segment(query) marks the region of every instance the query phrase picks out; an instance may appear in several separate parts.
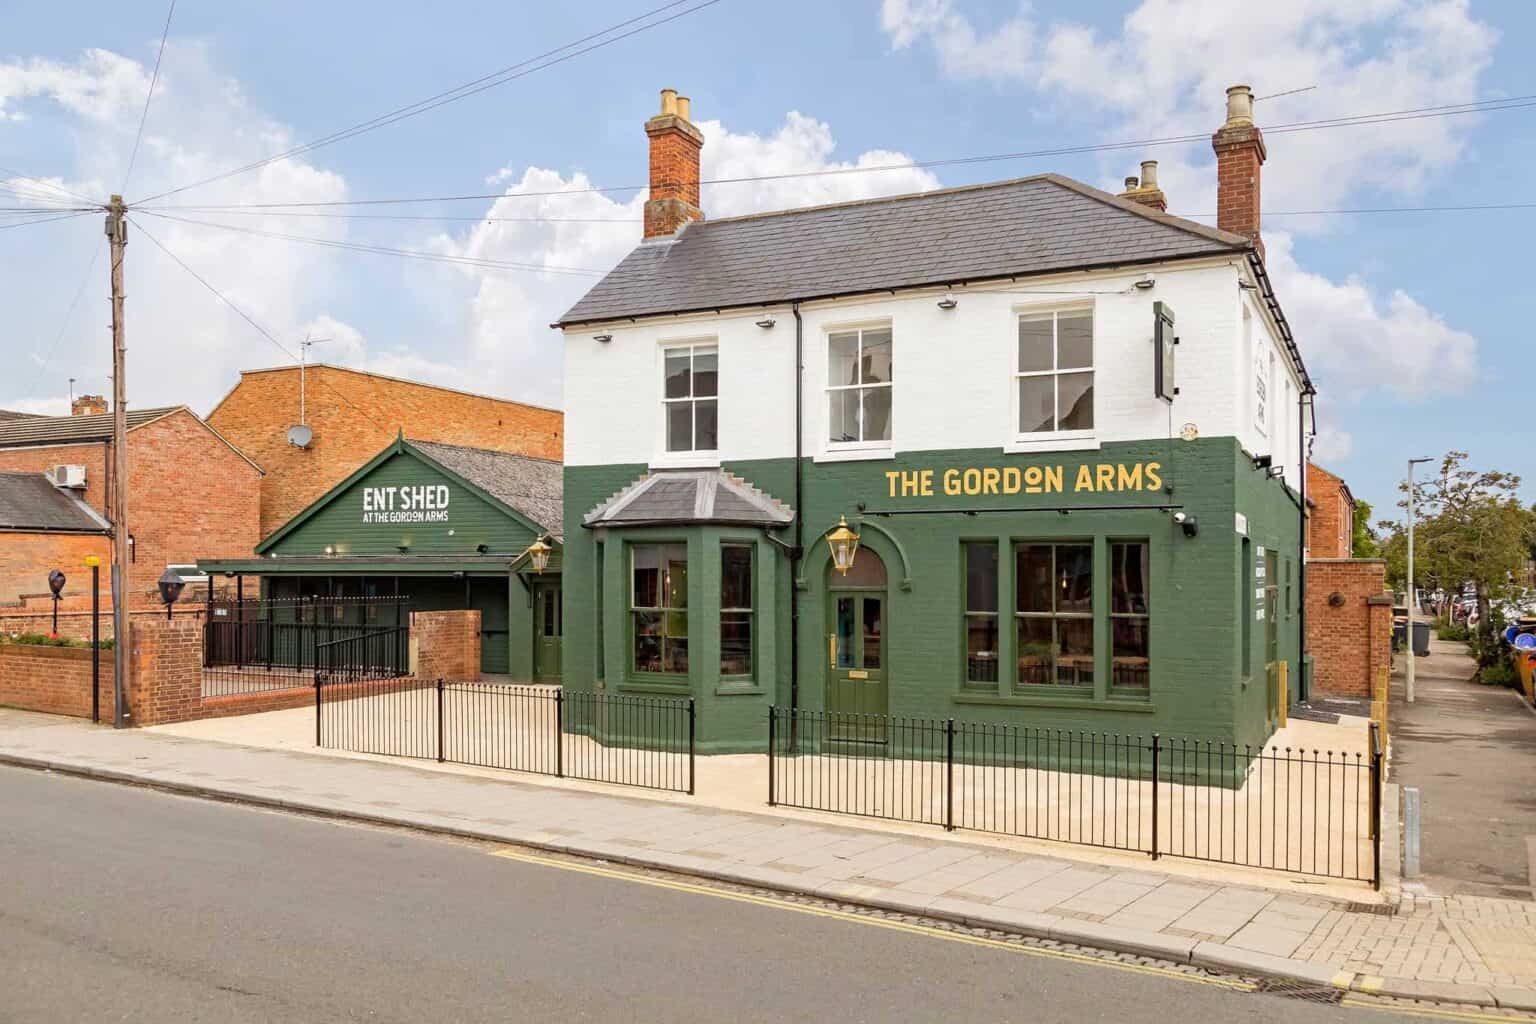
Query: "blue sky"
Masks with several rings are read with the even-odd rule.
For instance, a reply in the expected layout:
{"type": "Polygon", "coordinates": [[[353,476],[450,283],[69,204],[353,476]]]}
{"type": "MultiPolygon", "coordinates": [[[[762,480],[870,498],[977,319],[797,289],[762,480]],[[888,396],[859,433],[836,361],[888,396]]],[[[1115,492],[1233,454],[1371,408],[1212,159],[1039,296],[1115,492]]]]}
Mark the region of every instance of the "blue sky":
{"type": "MultiPolygon", "coordinates": [[[[140,217],[140,223],[295,352],[306,331],[333,338],[315,356],[558,405],[559,345],[546,326],[592,279],[580,273],[516,271],[368,255],[210,227],[207,223],[541,266],[604,270],[639,236],[637,194],[570,191],[645,180],[642,125],[663,85],[689,94],[707,134],[706,178],[870,165],[1208,132],[1220,123],[1223,86],[1249,80],[1259,95],[1315,85],[1316,90],[1260,102],[1261,124],[1536,94],[1536,4],[1446,0],[1298,0],[1266,6],[1195,0],[1096,3],[875,0],[839,3],[721,1],[676,22],[367,135],[162,201],[216,205],[510,192],[498,199],[369,210],[420,215],[561,218],[545,223],[373,220],[181,211],[205,225],[140,217]]],[[[1390,507],[1406,457],[1464,448],[1475,461],[1536,477],[1527,412],[1536,379],[1527,333],[1536,305],[1520,259],[1536,210],[1283,217],[1284,210],[1528,202],[1536,151],[1535,108],[1270,137],[1263,205],[1272,272],[1322,395],[1317,457],[1380,507],[1390,507]]],[[[424,11],[418,4],[179,2],[128,197],[130,201],[229,169],[414,101],[641,13],[662,0],[551,5],[447,1],[424,11]]],[[[0,165],[95,195],[120,187],[166,11],[162,2],[82,3],[10,9],[0,56],[0,165]]],[[[99,217],[0,231],[8,372],[0,376],[0,407],[58,410],[73,375],[80,391],[107,388],[106,273],[99,217]]],[[[137,234],[128,251],[130,398],[137,405],[184,401],[206,412],[243,368],[289,359],[137,234]]],[[[1110,188],[1145,156],[1159,158],[1172,212],[1204,215],[1214,207],[1213,159],[1207,143],[938,168],[706,187],[704,208],[715,215],[1054,171],[1110,188]]]]}

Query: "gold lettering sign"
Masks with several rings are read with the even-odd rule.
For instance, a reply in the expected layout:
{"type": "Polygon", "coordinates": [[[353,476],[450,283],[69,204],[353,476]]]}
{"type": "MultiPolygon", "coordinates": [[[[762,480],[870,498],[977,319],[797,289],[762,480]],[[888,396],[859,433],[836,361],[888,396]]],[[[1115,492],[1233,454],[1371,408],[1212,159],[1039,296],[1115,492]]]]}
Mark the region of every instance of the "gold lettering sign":
{"type": "Polygon", "coordinates": [[[933,497],[940,492],[945,496],[1044,495],[1070,493],[1113,493],[1154,492],[1162,490],[1161,463],[1155,462],[1081,465],[1070,476],[1062,465],[952,468],[886,471],[889,498],[933,497]]]}

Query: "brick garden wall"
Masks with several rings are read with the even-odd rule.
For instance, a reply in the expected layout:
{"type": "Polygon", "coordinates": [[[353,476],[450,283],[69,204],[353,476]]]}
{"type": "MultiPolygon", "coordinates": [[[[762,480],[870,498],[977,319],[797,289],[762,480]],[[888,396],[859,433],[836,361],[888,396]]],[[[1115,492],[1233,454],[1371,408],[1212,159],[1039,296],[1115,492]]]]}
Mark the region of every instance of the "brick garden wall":
{"type": "Polygon", "coordinates": [[[422,679],[475,680],[480,678],[481,636],[481,614],[479,610],[457,610],[452,611],[416,612],[411,613],[412,636],[417,641],[418,661],[415,674],[422,679]]]}
{"type": "MultiPolygon", "coordinates": [[[[315,692],[308,684],[287,689],[209,697],[202,697],[203,634],[200,617],[185,617],[170,621],[149,615],[132,622],[127,702],[129,725],[144,726],[312,706],[315,692]]],[[[91,659],[89,650],[6,643],[0,646],[0,706],[89,718],[91,709],[91,659]]],[[[413,613],[413,635],[418,641],[420,679],[478,680],[480,652],[480,612],[472,610],[413,613]]],[[[113,721],[113,656],[104,650],[101,663],[101,719],[105,722],[113,721]]],[[[386,680],[372,680],[355,686],[359,693],[377,693],[386,680]]],[[[333,700],[348,696],[351,687],[343,682],[327,689],[333,700]]],[[[401,679],[402,688],[419,685],[415,680],[401,679]]]]}
{"type": "MultiPolygon", "coordinates": [[[[91,716],[92,694],[92,651],[80,648],[66,648],[7,643],[0,645],[0,705],[47,713],[86,718],[91,716]]],[[[100,678],[100,713],[103,721],[111,721],[114,714],[114,677],[113,652],[101,651],[100,678]]]]}
{"type": "Polygon", "coordinates": [[[1314,559],[1306,564],[1307,626],[1307,646],[1314,659],[1313,696],[1323,697],[1369,698],[1375,670],[1391,665],[1391,597],[1386,585],[1384,560],[1314,559]]]}

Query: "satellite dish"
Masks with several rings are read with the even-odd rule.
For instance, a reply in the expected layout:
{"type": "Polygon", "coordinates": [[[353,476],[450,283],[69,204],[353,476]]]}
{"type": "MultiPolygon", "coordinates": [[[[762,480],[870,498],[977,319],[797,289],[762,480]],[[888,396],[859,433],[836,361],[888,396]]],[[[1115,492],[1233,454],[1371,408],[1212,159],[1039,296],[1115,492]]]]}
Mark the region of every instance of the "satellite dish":
{"type": "Polygon", "coordinates": [[[290,444],[301,449],[307,449],[313,438],[313,431],[307,425],[297,424],[290,427],[287,432],[287,439],[290,444]]]}

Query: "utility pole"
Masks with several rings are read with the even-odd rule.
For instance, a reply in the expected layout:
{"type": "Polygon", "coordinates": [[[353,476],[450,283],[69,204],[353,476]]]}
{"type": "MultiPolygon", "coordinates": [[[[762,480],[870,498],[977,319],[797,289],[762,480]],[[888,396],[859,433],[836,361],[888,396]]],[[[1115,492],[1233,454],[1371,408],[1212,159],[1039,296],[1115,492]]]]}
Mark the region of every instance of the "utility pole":
{"type": "Polygon", "coordinates": [[[1407,542],[1407,654],[1405,694],[1407,702],[1412,703],[1415,699],[1415,642],[1414,631],[1416,616],[1416,592],[1414,570],[1414,530],[1416,517],[1414,475],[1415,465],[1432,461],[1428,458],[1409,458],[1408,463],[1408,519],[1407,542]]]}
{"type": "Polygon", "coordinates": [[[112,318],[113,370],[112,488],[110,514],[113,527],[113,560],[111,570],[114,634],[114,728],[122,728],[125,723],[124,695],[128,661],[129,629],[128,603],[130,599],[128,573],[129,557],[126,388],[124,375],[125,349],[123,266],[126,242],[125,206],[121,195],[112,195],[107,210],[105,232],[109,240],[112,318]]]}

